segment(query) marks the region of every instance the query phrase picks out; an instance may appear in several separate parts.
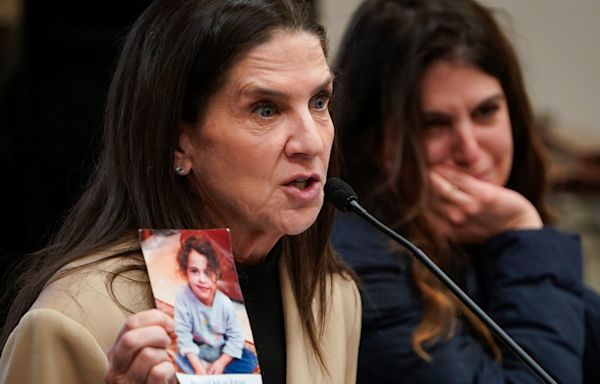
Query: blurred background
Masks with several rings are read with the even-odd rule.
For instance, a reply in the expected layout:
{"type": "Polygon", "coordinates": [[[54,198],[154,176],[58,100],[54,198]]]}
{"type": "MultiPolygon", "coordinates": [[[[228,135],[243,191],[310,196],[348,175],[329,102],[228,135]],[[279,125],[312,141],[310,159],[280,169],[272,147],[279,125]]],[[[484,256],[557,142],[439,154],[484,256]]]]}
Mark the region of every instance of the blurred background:
{"type": "MultiPolygon", "coordinates": [[[[0,292],[10,293],[9,287],[2,286],[7,274],[16,272],[7,268],[25,254],[40,248],[57,227],[66,210],[80,193],[91,169],[96,154],[101,131],[104,100],[120,43],[129,26],[151,1],[141,0],[91,2],[24,0],[0,0],[0,165],[2,172],[0,213],[3,220],[0,248],[0,292]]],[[[580,233],[583,240],[585,259],[584,275],[589,284],[600,291],[600,126],[596,114],[600,107],[600,52],[597,41],[600,36],[600,2],[595,0],[568,2],[561,0],[479,0],[493,9],[518,50],[537,117],[537,125],[551,151],[552,160],[550,201],[560,216],[559,227],[580,233]]],[[[328,30],[333,58],[347,21],[361,0],[312,0],[315,13],[328,30]]]]}
{"type": "MultiPolygon", "coordinates": [[[[150,0],[104,1],[84,1],[0,0],[0,155],[1,183],[0,214],[2,218],[0,249],[0,294],[11,294],[10,286],[6,286],[7,275],[18,272],[10,269],[24,254],[38,249],[45,244],[58,225],[66,210],[79,195],[92,167],[101,133],[103,106],[121,40],[129,26],[149,4],[150,0]]],[[[1,320],[5,309],[0,307],[1,320]]]]}

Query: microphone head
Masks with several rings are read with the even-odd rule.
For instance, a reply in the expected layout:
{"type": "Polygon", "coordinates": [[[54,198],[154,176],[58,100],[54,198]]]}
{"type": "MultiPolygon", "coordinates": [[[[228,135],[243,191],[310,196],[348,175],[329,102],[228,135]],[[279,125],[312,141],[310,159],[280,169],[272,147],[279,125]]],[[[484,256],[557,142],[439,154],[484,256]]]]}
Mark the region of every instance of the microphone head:
{"type": "Polygon", "coordinates": [[[354,200],[357,201],[358,199],[355,192],[349,184],[344,181],[340,179],[335,177],[330,177],[327,181],[324,187],[325,198],[331,203],[338,209],[344,211],[348,211],[349,203],[354,200]]]}

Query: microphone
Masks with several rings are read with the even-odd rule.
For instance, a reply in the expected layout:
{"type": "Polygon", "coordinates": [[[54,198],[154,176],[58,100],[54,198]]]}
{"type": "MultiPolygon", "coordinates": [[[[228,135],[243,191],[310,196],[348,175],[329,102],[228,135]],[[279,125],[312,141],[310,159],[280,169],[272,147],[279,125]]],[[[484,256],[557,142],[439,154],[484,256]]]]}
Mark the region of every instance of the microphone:
{"type": "Polygon", "coordinates": [[[494,335],[504,343],[506,347],[531,369],[544,382],[550,384],[558,384],[555,380],[530,356],[499,326],[440,268],[421,250],[408,240],[385,225],[369,213],[359,202],[355,192],[346,182],[338,178],[332,177],[327,180],[324,188],[325,198],[338,209],[345,212],[351,211],[367,221],[377,229],[384,233],[402,245],[408,250],[427,268],[470,310],[491,330],[494,335]]]}

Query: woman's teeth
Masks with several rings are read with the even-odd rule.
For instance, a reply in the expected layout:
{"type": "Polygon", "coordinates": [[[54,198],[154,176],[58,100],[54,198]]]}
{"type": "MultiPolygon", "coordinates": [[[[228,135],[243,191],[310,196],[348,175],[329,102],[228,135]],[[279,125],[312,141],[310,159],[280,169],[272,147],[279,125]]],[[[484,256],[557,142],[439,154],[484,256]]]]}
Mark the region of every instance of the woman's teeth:
{"type": "Polygon", "coordinates": [[[308,180],[297,180],[293,182],[292,181],[292,186],[296,187],[297,188],[302,190],[306,188],[308,184],[308,180]]]}

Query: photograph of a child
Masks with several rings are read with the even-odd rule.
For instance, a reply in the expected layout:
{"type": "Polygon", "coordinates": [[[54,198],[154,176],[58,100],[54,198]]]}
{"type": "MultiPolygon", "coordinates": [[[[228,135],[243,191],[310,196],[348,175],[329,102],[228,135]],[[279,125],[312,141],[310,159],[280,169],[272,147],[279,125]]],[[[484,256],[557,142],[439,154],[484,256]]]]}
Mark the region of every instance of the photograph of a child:
{"type": "Polygon", "coordinates": [[[178,371],[184,375],[240,375],[257,374],[259,378],[260,371],[253,345],[253,341],[229,244],[229,231],[222,230],[141,230],[142,250],[144,254],[157,307],[172,316],[175,321],[175,338],[172,349],[172,359],[178,371]]]}
{"type": "Polygon", "coordinates": [[[176,296],[175,314],[178,355],[176,361],[181,369],[186,373],[205,374],[238,373],[253,373],[257,363],[255,355],[244,347],[243,335],[231,299],[217,289],[217,281],[220,277],[220,267],[215,253],[208,239],[190,235],[181,246],[177,259],[180,271],[186,278],[188,284],[179,289],[176,296]]]}

